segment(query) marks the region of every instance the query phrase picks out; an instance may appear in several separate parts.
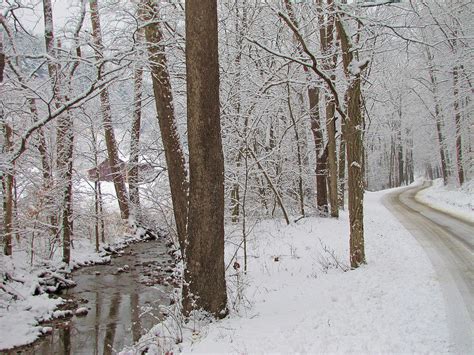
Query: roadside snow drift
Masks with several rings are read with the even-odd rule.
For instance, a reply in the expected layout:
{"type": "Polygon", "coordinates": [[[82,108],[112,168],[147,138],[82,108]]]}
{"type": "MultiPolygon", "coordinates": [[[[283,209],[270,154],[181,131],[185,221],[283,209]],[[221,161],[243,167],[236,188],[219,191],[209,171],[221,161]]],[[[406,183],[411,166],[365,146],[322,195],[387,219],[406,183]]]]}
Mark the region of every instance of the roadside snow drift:
{"type": "Polygon", "coordinates": [[[467,182],[460,188],[449,186],[444,186],[441,178],[434,181],[432,186],[419,192],[416,197],[417,200],[439,210],[466,220],[474,224],[474,180],[467,182]]]}

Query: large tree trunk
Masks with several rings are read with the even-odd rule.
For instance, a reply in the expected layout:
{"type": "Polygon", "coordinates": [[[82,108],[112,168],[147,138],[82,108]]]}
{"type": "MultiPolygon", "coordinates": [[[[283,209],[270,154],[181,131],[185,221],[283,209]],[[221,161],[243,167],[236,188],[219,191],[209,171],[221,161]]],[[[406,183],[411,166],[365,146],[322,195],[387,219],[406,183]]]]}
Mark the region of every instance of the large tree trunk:
{"type": "Polygon", "coordinates": [[[360,80],[356,77],[349,87],[350,97],[348,109],[348,115],[346,124],[347,136],[348,180],[348,189],[350,228],[350,259],[352,268],[356,268],[365,262],[363,214],[364,181],[362,168],[363,164],[362,158],[363,152],[363,145],[361,127],[363,127],[360,103],[360,80]]]}
{"type": "Polygon", "coordinates": [[[343,57],[343,63],[346,76],[349,80],[349,85],[346,97],[348,100],[347,115],[345,118],[345,132],[348,172],[348,202],[350,225],[350,260],[352,268],[356,268],[365,263],[365,255],[363,213],[364,181],[363,172],[363,150],[362,129],[364,128],[361,104],[361,79],[360,72],[355,75],[351,74],[348,67],[353,60],[353,53],[352,46],[340,18],[336,18],[336,26],[340,40],[343,57]]]}
{"type": "MultiPolygon", "coordinates": [[[[126,186],[123,173],[118,155],[118,150],[112,123],[112,114],[111,110],[109,92],[107,86],[101,90],[100,95],[101,109],[104,131],[105,140],[108,154],[108,160],[113,177],[114,186],[121,214],[121,218],[124,220],[128,220],[129,216],[129,205],[126,186]]],[[[92,32],[95,46],[96,59],[98,62],[102,59],[104,50],[102,39],[100,19],[98,9],[98,0],[89,0],[91,15],[92,32]]],[[[103,66],[100,66],[99,71],[103,71],[103,66]]]]}
{"type": "Polygon", "coordinates": [[[189,293],[183,292],[183,313],[188,314],[195,309],[202,309],[220,318],[228,314],[224,258],[224,163],[221,136],[219,93],[218,33],[217,22],[217,0],[186,0],[186,58],[187,80],[187,111],[190,179],[188,237],[185,253],[185,266],[184,277],[189,293]]]}
{"type": "MultiPolygon", "coordinates": [[[[3,249],[4,255],[12,255],[13,218],[13,166],[11,166],[3,172],[2,177],[3,201],[3,228],[2,232],[3,238],[3,249]]],[[[9,152],[13,146],[12,137],[13,133],[11,127],[5,122],[2,116],[2,126],[4,143],[3,152],[4,154],[9,152]]]]}
{"type": "Polygon", "coordinates": [[[320,215],[327,216],[328,212],[327,187],[326,176],[327,176],[326,161],[323,155],[324,146],[322,130],[320,124],[319,101],[319,89],[311,86],[308,90],[308,94],[310,106],[311,130],[314,138],[316,157],[316,169],[315,167],[316,180],[317,208],[320,215]]]}
{"type": "Polygon", "coordinates": [[[155,103],[168,170],[168,174],[174,213],[177,229],[178,240],[180,245],[181,250],[184,254],[186,235],[186,228],[188,212],[188,186],[187,173],[185,165],[185,159],[179,136],[174,112],[173,97],[164,45],[162,44],[163,37],[158,20],[158,8],[154,1],[148,0],[145,2],[146,8],[145,16],[148,24],[145,28],[145,34],[148,45],[149,62],[150,62],[155,103]]]}

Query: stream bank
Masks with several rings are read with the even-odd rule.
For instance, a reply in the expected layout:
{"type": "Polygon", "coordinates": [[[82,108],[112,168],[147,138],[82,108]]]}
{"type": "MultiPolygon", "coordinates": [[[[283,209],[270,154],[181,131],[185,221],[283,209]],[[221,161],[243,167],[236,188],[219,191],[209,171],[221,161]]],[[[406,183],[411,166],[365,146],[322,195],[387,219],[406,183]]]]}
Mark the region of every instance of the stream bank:
{"type": "Polygon", "coordinates": [[[10,350],[7,354],[111,354],[136,341],[162,318],[162,307],[170,304],[174,288],[179,286],[174,277],[175,271],[173,258],[168,254],[168,250],[163,239],[132,244],[123,251],[122,256],[112,258],[111,264],[90,266],[74,271],[73,278],[77,286],[63,291],[60,296],[67,300],[66,305],[70,304],[87,310],[87,314],[70,316],[43,324],[44,328],[51,327],[51,332],[30,345],[10,350]]]}

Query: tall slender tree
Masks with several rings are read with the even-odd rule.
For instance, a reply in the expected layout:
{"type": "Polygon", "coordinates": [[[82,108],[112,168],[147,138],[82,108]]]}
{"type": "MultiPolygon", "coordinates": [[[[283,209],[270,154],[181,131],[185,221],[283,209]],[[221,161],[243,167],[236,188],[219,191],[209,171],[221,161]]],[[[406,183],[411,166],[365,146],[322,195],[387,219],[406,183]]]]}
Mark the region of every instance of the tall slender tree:
{"type": "MultiPolygon", "coordinates": [[[[60,218],[60,229],[62,237],[63,249],[63,262],[69,263],[70,259],[70,250],[73,224],[72,219],[72,186],[73,152],[74,139],[73,126],[73,119],[68,109],[63,114],[58,117],[57,126],[57,168],[59,177],[56,182],[57,187],[60,192],[61,199],[60,218]]],[[[43,0],[43,6],[44,18],[46,51],[48,55],[48,72],[52,86],[53,100],[56,108],[60,108],[67,99],[64,90],[65,76],[58,59],[56,55],[53,17],[51,0],[43,0]]],[[[60,48],[60,43],[57,41],[56,46],[60,48]]]]}
{"type": "MultiPolygon", "coordinates": [[[[112,173],[115,190],[121,214],[122,219],[128,220],[129,216],[129,206],[128,195],[118,153],[118,149],[112,122],[112,112],[110,104],[110,97],[108,87],[104,87],[100,92],[101,111],[106,145],[108,154],[108,162],[112,173]]],[[[105,66],[100,64],[104,55],[104,49],[99,12],[98,0],[89,0],[89,4],[91,12],[91,17],[92,31],[95,47],[96,59],[99,65],[99,78],[105,66]]]]}
{"type": "Polygon", "coordinates": [[[185,246],[188,203],[188,182],[185,158],[179,134],[174,110],[173,95],[165,50],[160,22],[158,4],[156,0],[144,0],[142,3],[146,24],[145,33],[148,49],[148,57],[151,70],[152,82],[158,121],[160,127],[162,142],[164,147],[165,157],[168,169],[168,175],[179,244],[182,252],[184,252],[185,246]]]}
{"type": "MultiPolygon", "coordinates": [[[[130,142],[130,154],[128,170],[129,194],[131,215],[140,222],[141,216],[140,200],[139,181],[139,164],[140,142],[140,135],[142,112],[143,71],[143,65],[139,62],[134,70],[134,106],[130,142]]],[[[143,30],[139,29],[137,32],[137,41],[139,47],[143,42],[143,30]]],[[[138,15],[138,19],[141,20],[141,12],[139,8],[138,15]]]]}
{"type": "MultiPolygon", "coordinates": [[[[330,213],[331,217],[339,217],[338,194],[338,174],[336,142],[336,125],[335,104],[333,96],[328,92],[325,96],[326,108],[327,153],[327,171],[328,187],[330,207],[330,213]]],[[[337,59],[337,53],[334,49],[334,11],[333,0],[327,0],[327,9],[326,7],[327,16],[324,15],[323,1],[319,0],[319,4],[320,8],[319,12],[318,21],[319,26],[321,51],[324,59],[323,66],[326,72],[330,74],[332,82],[336,82],[336,76],[335,72],[337,59]]]]}
{"type": "MultiPolygon", "coordinates": [[[[328,174],[327,167],[327,152],[324,147],[324,140],[321,115],[320,112],[320,91],[318,87],[308,86],[307,91],[309,106],[311,131],[312,131],[314,140],[316,161],[315,167],[316,183],[316,199],[318,212],[323,216],[327,216],[328,212],[328,202],[327,179],[328,174]]],[[[284,0],[284,4],[288,12],[289,18],[294,26],[294,30],[299,31],[298,22],[292,5],[289,0],[284,0]]],[[[294,35],[297,48],[298,54],[303,55],[304,51],[301,43],[294,31],[294,35]]]]}

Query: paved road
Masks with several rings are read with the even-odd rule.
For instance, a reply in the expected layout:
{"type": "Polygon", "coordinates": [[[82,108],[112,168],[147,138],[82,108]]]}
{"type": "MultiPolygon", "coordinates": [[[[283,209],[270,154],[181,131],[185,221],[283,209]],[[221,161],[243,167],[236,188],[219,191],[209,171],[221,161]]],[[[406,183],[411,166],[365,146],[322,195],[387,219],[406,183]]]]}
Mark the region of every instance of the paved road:
{"type": "Polygon", "coordinates": [[[427,188],[429,184],[398,190],[386,196],[384,204],[412,234],[424,248],[434,267],[440,281],[445,301],[450,335],[453,346],[452,352],[456,354],[474,354],[474,224],[431,208],[417,201],[414,196],[421,190],[427,188]]]}

